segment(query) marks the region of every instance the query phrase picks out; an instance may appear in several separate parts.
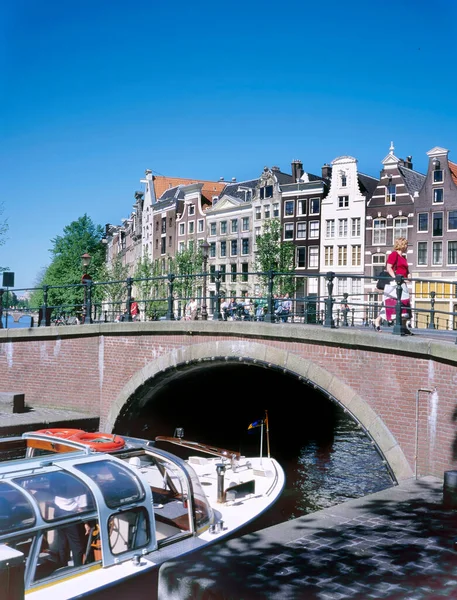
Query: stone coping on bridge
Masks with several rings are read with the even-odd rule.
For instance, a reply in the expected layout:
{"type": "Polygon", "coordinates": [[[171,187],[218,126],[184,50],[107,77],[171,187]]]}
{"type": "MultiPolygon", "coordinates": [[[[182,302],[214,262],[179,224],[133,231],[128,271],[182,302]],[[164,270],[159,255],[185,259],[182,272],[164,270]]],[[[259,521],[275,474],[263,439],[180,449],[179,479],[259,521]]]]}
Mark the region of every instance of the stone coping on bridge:
{"type": "Polygon", "coordinates": [[[77,337],[159,335],[217,336],[241,337],[245,339],[271,339],[331,346],[356,348],[367,351],[395,353],[457,364],[457,349],[455,332],[432,333],[428,330],[419,330],[415,336],[397,336],[385,330],[381,335],[370,328],[328,328],[316,325],[298,324],[277,324],[250,322],[211,321],[167,321],[120,323],[101,323],[60,327],[53,326],[34,328],[4,329],[0,331],[0,343],[29,340],[58,339],[77,337]]]}

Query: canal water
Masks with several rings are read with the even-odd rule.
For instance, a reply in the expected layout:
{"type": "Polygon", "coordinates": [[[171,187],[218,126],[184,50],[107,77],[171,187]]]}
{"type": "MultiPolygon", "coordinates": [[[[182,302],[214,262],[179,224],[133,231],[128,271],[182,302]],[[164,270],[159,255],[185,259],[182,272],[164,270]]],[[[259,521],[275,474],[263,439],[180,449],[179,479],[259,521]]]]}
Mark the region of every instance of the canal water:
{"type": "MultiPolygon", "coordinates": [[[[147,390],[144,391],[143,407],[135,412],[130,408],[123,417],[118,432],[153,439],[157,435],[173,435],[175,427],[184,427],[185,438],[239,451],[246,456],[260,453],[261,427],[247,430],[250,423],[264,416],[264,409],[268,409],[269,423],[269,438],[271,455],[279,461],[286,473],[286,486],[280,499],[266,514],[256,521],[251,530],[260,529],[387,488],[395,485],[385,463],[370,439],[349,415],[311,386],[272,370],[252,367],[224,365],[203,371],[192,371],[181,379],[164,381],[153,400],[147,402],[147,390]]],[[[161,447],[179,455],[180,449],[174,445],[159,443],[161,447]]],[[[263,455],[268,451],[266,432],[264,428],[263,455]]]]}

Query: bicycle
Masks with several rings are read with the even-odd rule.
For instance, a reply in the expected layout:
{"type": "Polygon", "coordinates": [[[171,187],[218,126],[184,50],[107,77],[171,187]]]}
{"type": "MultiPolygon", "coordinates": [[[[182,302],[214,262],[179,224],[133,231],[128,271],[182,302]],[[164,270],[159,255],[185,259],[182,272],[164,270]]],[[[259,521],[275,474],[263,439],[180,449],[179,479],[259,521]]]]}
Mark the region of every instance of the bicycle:
{"type": "Polygon", "coordinates": [[[61,314],[51,321],[51,324],[56,326],[69,325],[79,325],[80,323],[79,319],[75,316],[66,316],[63,314],[61,314]]]}

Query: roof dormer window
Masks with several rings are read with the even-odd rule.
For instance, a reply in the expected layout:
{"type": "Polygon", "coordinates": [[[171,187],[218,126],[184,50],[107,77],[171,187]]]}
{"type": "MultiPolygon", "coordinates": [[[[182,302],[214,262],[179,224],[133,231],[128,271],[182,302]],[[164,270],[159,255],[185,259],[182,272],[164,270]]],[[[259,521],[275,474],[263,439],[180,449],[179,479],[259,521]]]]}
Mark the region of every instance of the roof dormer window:
{"type": "Polygon", "coordinates": [[[436,158],[434,158],[432,162],[433,168],[433,183],[441,183],[443,180],[443,172],[441,168],[440,161],[436,158]]]}

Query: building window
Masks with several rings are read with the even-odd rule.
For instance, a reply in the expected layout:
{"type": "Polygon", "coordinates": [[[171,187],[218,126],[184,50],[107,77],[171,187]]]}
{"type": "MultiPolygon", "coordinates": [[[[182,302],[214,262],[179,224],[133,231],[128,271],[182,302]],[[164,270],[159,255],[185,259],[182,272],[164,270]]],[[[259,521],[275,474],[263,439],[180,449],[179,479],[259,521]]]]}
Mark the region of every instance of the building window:
{"type": "Polygon", "coordinates": [[[401,237],[407,238],[408,226],[408,217],[398,217],[394,219],[393,228],[393,235],[394,239],[401,237]]]}
{"type": "Polygon", "coordinates": [[[236,282],[237,278],[236,274],[237,272],[237,265],[232,263],[230,266],[231,268],[231,282],[236,282]]]}
{"type": "Polygon", "coordinates": [[[172,247],[172,236],[169,236],[169,247],[172,247]]]}
{"type": "Polygon", "coordinates": [[[356,245],[352,246],[352,266],[361,266],[361,246],[359,245],[356,245]]]}
{"type": "MultiPolygon", "coordinates": [[[[156,237],[155,244],[155,249],[158,250],[158,240],[156,237]]],[[[183,241],[182,243],[184,243],[183,241]]]]}
{"type": "Polygon", "coordinates": [[[319,221],[310,221],[309,224],[309,238],[311,239],[315,239],[319,238],[319,225],[320,225],[319,221]]]}
{"type": "Polygon", "coordinates": [[[338,295],[343,295],[343,294],[348,292],[348,278],[344,277],[338,277],[337,282],[337,291],[338,295]]]}
{"type": "Polygon", "coordinates": [[[347,237],[348,231],[348,220],[346,219],[339,219],[338,222],[338,237],[342,238],[343,237],[347,237]]]}
{"type": "Polygon", "coordinates": [[[297,201],[297,215],[300,216],[306,215],[306,203],[307,203],[306,199],[301,199],[297,201]]]}
{"type": "Polygon", "coordinates": [[[374,279],[377,279],[382,271],[385,269],[386,258],[385,254],[376,254],[378,255],[373,255],[372,260],[372,275],[374,279]]]}
{"type": "MultiPolygon", "coordinates": [[[[433,232],[432,234],[434,237],[443,235],[443,213],[441,212],[435,212],[437,213],[433,213],[432,220],[433,218],[433,232]]],[[[433,263],[436,264],[438,263],[433,263]]]]}
{"type": "Polygon", "coordinates": [[[246,217],[242,218],[242,231],[244,232],[249,231],[249,217],[246,217]]]}
{"type": "Polygon", "coordinates": [[[436,188],[434,189],[433,190],[433,203],[443,203],[444,199],[444,197],[443,188],[436,188]]]}
{"type": "Polygon", "coordinates": [[[457,211],[453,210],[455,211],[449,211],[448,216],[448,229],[449,231],[457,229],[457,211]]]}
{"type": "Polygon", "coordinates": [[[278,218],[279,216],[279,205],[278,203],[274,203],[273,206],[273,216],[274,218],[278,218]]]}
{"type": "Polygon", "coordinates": [[[297,222],[297,227],[296,238],[299,239],[306,239],[307,227],[306,222],[299,222],[298,224],[297,222]]]}
{"type": "Polygon", "coordinates": [[[351,221],[351,237],[360,237],[361,225],[361,221],[360,217],[356,217],[358,218],[352,218],[351,221]]]}
{"type": "Polygon", "coordinates": [[[162,234],[166,233],[166,217],[163,217],[161,220],[161,232],[162,234]]]}
{"type": "Polygon", "coordinates": [[[179,226],[179,235],[181,236],[185,234],[185,223],[181,223],[179,226]]]}
{"type": "Polygon", "coordinates": [[[333,246],[325,246],[324,250],[324,254],[325,266],[327,267],[331,267],[333,266],[333,262],[334,252],[333,246]]]}
{"type": "Polygon", "coordinates": [[[338,246],[338,266],[347,266],[347,246],[338,246]]]}
{"type": "Polygon", "coordinates": [[[189,240],[188,243],[188,247],[189,251],[193,252],[194,250],[194,240],[189,240]]]}
{"type": "Polygon", "coordinates": [[[448,244],[448,264],[451,265],[457,265],[457,241],[449,241],[448,244]]]}
{"type": "Polygon", "coordinates": [[[298,268],[306,268],[306,248],[304,247],[297,247],[296,259],[297,263],[296,263],[298,268]]]}
{"type": "Polygon", "coordinates": [[[200,220],[198,220],[198,232],[200,233],[204,231],[204,220],[202,219],[200,220]]]}
{"type": "Polygon", "coordinates": [[[372,245],[386,244],[386,219],[373,219],[373,236],[372,245]]]}
{"type": "Polygon", "coordinates": [[[231,232],[233,233],[237,233],[238,231],[238,220],[236,219],[232,219],[231,222],[231,232]]]}
{"type": "Polygon", "coordinates": [[[238,252],[238,240],[231,240],[231,256],[237,256],[238,252]]]}
{"type": "Polygon", "coordinates": [[[330,220],[326,220],[326,237],[327,239],[331,239],[335,237],[335,221],[336,220],[332,219],[330,220]]]}
{"type": "Polygon", "coordinates": [[[169,219],[169,227],[171,228],[173,224],[173,219],[171,216],[169,219]]]}
{"type": "Polygon", "coordinates": [[[418,216],[418,232],[428,232],[428,213],[419,213],[418,216]]]}
{"type": "Polygon", "coordinates": [[[248,255],[249,253],[249,238],[243,238],[242,241],[242,255],[248,255]]]}
{"type": "Polygon", "coordinates": [[[309,268],[317,268],[318,266],[319,248],[316,246],[310,246],[308,250],[309,254],[308,258],[309,262],[308,261],[309,268]]]}
{"type": "Polygon", "coordinates": [[[221,221],[220,226],[220,234],[226,234],[227,232],[227,222],[225,221],[221,221]]]}
{"type": "Polygon", "coordinates": [[[269,204],[264,206],[264,217],[265,219],[269,219],[270,217],[270,206],[269,204]]]}
{"type": "Polygon", "coordinates": [[[193,234],[194,232],[194,221],[192,221],[188,223],[188,232],[189,234],[193,234]]]}
{"type": "Polygon", "coordinates": [[[195,205],[189,205],[189,215],[192,216],[195,214],[195,205]]]}
{"type": "Polygon", "coordinates": [[[155,231],[158,232],[159,228],[159,221],[157,220],[155,224],[156,224],[155,231]]]}
{"type": "Polygon", "coordinates": [[[345,173],[341,173],[341,179],[340,183],[341,187],[346,187],[347,185],[347,177],[345,173]]]}
{"type": "Polygon", "coordinates": [[[309,214],[319,214],[320,210],[320,199],[318,198],[311,198],[309,202],[309,214]]]}
{"type": "Polygon", "coordinates": [[[214,265],[210,265],[210,281],[211,283],[215,283],[215,278],[216,266],[214,265]]]}
{"type": "Polygon", "coordinates": [[[162,237],[161,240],[161,254],[165,254],[166,252],[166,237],[162,237]]]}
{"type": "Polygon", "coordinates": [[[292,240],[293,239],[294,227],[293,223],[289,223],[284,225],[284,239],[288,240],[292,240]]]}
{"type": "Polygon", "coordinates": [[[392,204],[396,202],[396,185],[394,184],[390,184],[386,186],[386,191],[385,200],[386,204],[392,204]]]}
{"type": "Polygon", "coordinates": [[[255,227],[255,237],[256,239],[260,237],[261,235],[261,228],[262,227],[259,226],[255,227]]]}
{"type": "Polygon", "coordinates": [[[294,214],[294,202],[293,200],[289,200],[284,202],[284,216],[286,217],[295,215],[294,214]]]}
{"type": "Polygon", "coordinates": [[[442,265],[442,242],[433,242],[433,257],[432,264],[435,265],[442,265]]]}
{"type": "Polygon", "coordinates": [[[215,258],[216,256],[216,243],[211,241],[209,251],[209,255],[211,258],[215,258]]]}
{"type": "Polygon", "coordinates": [[[350,281],[352,281],[352,293],[355,294],[361,294],[362,292],[362,280],[359,278],[354,278],[350,281]]]}
{"type": "Polygon", "coordinates": [[[210,226],[210,235],[212,236],[216,235],[216,223],[211,223],[210,226]]]}
{"type": "Polygon", "coordinates": [[[242,282],[247,282],[248,280],[248,263],[242,263],[241,268],[242,266],[242,282]]]}
{"type": "Polygon", "coordinates": [[[179,243],[179,252],[183,252],[185,249],[185,243],[186,242],[182,241],[180,242],[179,243]]]}
{"type": "Polygon", "coordinates": [[[418,253],[417,264],[420,265],[427,265],[427,242],[418,242],[418,253]]]}
{"type": "Polygon", "coordinates": [[[260,197],[261,199],[266,198],[271,198],[273,195],[273,186],[271,185],[267,185],[269,186],[261,187],[259,191],[260,193],[260,197]]]}
{"type": "Polygon", "coordinates": [[[439,169],[437,169],[433,171],[433,183],[441,183],[443,180],[443,171],[439,169]]]}
{"type": "Polygon", "coordinates": [[[226,257],[226,241],[221,241],[220,244],[220,257],[226,257]]]}
{"type": "Polygon", "coordinates": [[[260,220],[261,218],[261,207],[259,206],[258,205],[255,209],[255,220],[260,220]]]}
{"type": "Polygon", "coordinates": [[[339,196],[338,199],[338,207],[341,208],[347,208],[349,205],[349,196],[339,196]]]}
{"type": "Polygon", "coordinates": [[[221,282],[224,283],[226,282],[226,266],[225,264],[221,264],[219,270],[221,274],[221,282]]]}

